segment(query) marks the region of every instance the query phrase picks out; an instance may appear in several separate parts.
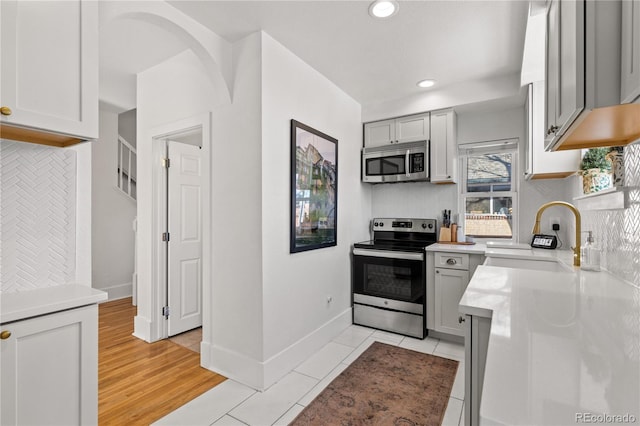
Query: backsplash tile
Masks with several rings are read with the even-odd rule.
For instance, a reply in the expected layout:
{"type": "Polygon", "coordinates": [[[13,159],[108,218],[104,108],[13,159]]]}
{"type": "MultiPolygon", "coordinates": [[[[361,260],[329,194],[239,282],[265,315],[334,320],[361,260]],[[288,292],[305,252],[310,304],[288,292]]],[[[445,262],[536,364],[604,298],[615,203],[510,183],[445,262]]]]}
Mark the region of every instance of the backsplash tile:
{"type": "Polygon", "coordinates": [[[640,288],[640,144],[636,144],[625,147],[625,186],[629,187],[629,208],[624,210],[598,211],[582,211],[582,230],[593,230],[596,241],[602,249],[602,256],[601,263],[603,267],[613,274],[640,288]]]}
{"type": "Polygon", "coordinates": [[[14,292],[69,283],[75,279],[76,152],[70,150],[2,140],[0,144],[0,292],[14,292]]]}

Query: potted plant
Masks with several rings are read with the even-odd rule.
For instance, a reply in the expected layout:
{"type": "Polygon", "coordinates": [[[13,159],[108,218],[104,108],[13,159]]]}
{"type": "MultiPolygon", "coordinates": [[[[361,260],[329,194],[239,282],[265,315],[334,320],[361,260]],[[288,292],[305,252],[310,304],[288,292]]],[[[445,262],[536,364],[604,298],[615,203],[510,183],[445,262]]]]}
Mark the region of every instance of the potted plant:
{"type": "Polygon", "coordinates": [[[611,164],[606,157],[609,152],[609,148],[590,148],[584,155],[581,162],[581,173],[583,180],[583,190],[584,194],[588,194],[600,191],[611,187],[611,164]]]}
{"type": "Polygon", "coordinates": [[[624,186],[625,173],[624,160],[624,148],[621,146],[617,146],[615,147],[611,147],[605,158],[611,163],[612,177],[612,183],[614,187],[620,187],[624,186]]]}

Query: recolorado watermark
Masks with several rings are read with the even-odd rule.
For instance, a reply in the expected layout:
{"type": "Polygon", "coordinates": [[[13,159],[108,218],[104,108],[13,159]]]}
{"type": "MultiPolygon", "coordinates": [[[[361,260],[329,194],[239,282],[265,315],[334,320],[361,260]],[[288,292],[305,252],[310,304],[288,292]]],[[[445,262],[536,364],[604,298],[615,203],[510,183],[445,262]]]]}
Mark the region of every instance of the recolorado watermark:
{"type": "Polygon", "coordinates": [[[627,423],[629,424],[637,422],[637,418],[632,414],[601,414],[582,412],[584,413],[576,413],[575,418],[576,423],[595,424],[620,424],[627,423]]]}

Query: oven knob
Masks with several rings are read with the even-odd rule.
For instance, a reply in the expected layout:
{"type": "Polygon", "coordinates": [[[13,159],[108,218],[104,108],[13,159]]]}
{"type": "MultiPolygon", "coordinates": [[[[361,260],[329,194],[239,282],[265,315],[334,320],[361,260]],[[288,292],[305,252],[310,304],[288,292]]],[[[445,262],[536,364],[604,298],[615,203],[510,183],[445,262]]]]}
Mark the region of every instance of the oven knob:
{"type": "Polygon", "coordinates": [[[428,226],[429,229],[433,229],[433,224],[431,223],[429,223],[428,226]]]}
{"type": "Polygon", "coordinates": [[[427,228],[427,224],[424,223],[421,225],[423,229],[426,229],[427,228]]]}
{"type": "Polygon", "coordinates": [[[384,225],[384,223],[382,222],[378,225],[381,227],[385,226],[384,225]]]}
{"type": "Polygon", "coordinates": [[[374,222],[374,226],[376,227],[380,224],[378,222],[374,222]]]}

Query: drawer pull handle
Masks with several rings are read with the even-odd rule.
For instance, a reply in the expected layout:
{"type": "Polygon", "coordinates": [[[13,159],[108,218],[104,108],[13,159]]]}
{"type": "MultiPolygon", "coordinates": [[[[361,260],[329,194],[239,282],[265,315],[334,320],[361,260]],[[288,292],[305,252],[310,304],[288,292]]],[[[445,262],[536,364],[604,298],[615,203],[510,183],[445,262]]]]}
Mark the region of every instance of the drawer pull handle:
{"type": "Polygon", "coordinates": [[[446,263],[449,265],[454,265],[458,262],[454,259],[452,258],[448,258],[450,259],[447,259],[446,263]]]}
{"type": "Polygon", "coordinates": [[[3,330],[0,334],[0,339],[4,340],[8,339],[11,335],[11,332],[7,330],[3,330]]]}
{"type": "Polygon", "coordinates": [[[463,324],[461,323],[465,322],[465,318],[461,316],[459,316],[458,320],[459,324],[463,324]]]}
{"type": "Polygon", "coordinates": [[[2,107],[0,107],[0,113],[3,115],[8,116],[12,114],[12,112],[11,108],[4,106],[2,107]]]}

